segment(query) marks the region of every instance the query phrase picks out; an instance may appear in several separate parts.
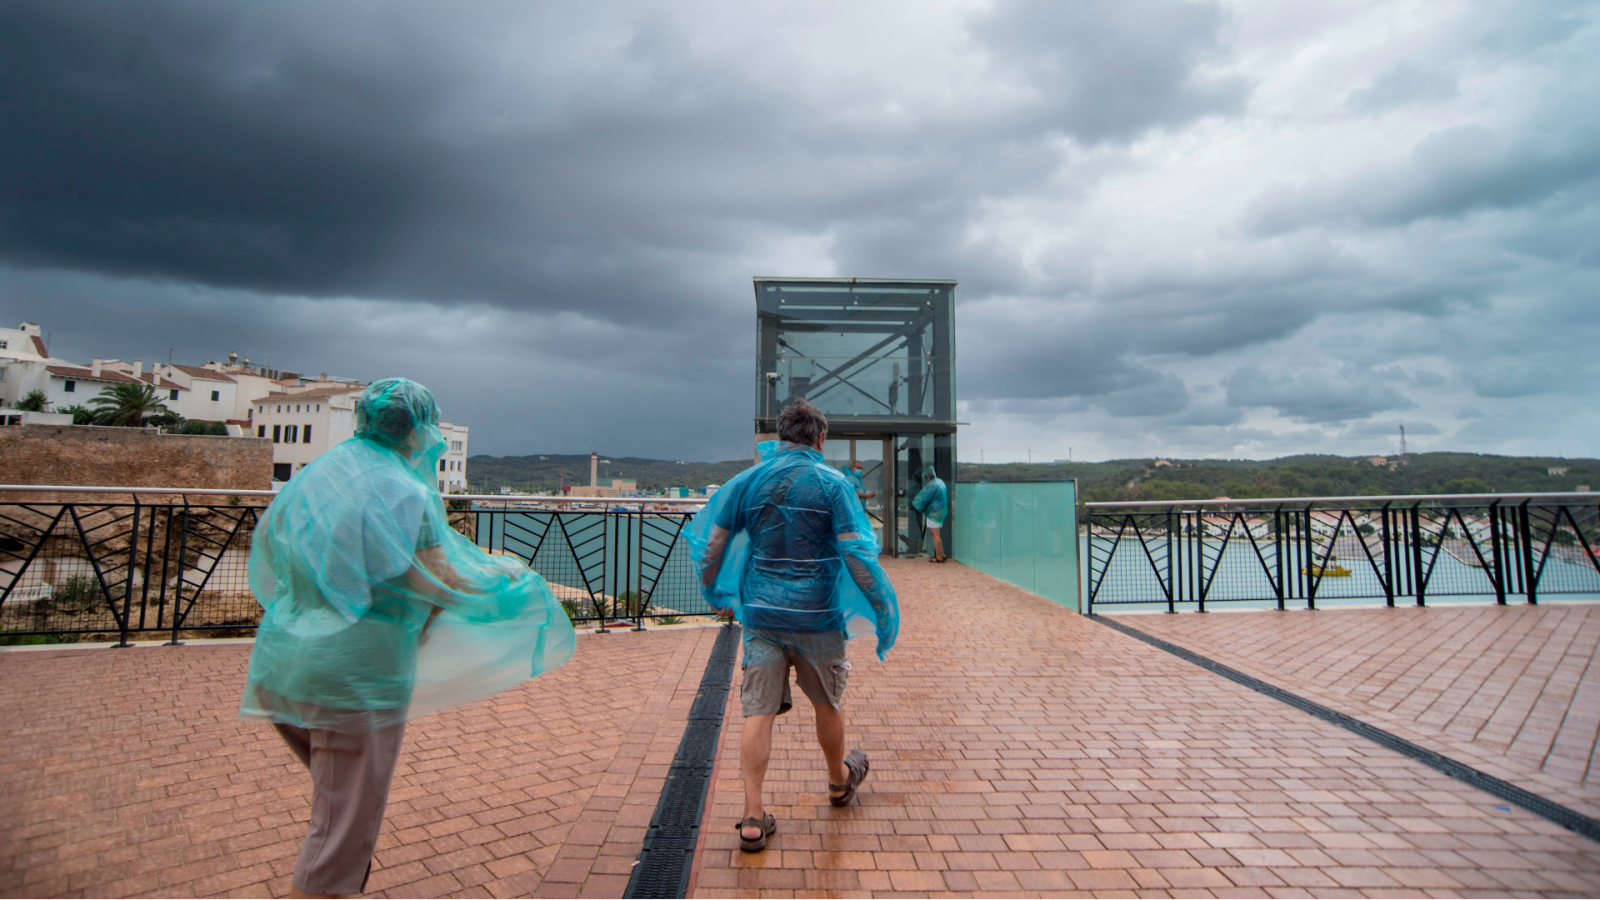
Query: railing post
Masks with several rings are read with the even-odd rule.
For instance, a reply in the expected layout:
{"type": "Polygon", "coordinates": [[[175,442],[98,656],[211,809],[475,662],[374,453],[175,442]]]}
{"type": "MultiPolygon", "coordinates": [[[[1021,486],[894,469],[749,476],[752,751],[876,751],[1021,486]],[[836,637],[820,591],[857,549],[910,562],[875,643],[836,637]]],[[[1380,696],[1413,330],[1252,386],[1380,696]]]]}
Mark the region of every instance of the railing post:
{"type": "Polygon", "coordinates": [[[1284,563],[1285,547],[1283,537],[1284,526],[1283,509],[1281,504],[1273,511],[1274,553],[1275,566],[1277,571],[1276,588],[1277,610],[1285,611],[1285,598],[1287,585],[1285,580],[1284,563]]]}
{"type": "Polygon", "coordinates": [[[1304,510],[1306,561],[1303,569],[1306,579],[1307,610],[1315,610],[1315,595],[1321,578],[1315,574],[1317,557],[1315,545],[1311,503],[1304,510]]]}
{"type": "Polygon", "coordinates": [[[1416,606],[1421,607],[1425,606],[1426,575],[1422,561],[1422,543],[1423,533],[1421,527],[1420,500],[1411,507],[1411,539],[1413,570],[1413,585],[1415,589],[1416,601],[1416,606]]]}
{"type": "MultiPolygon", "coordinates": [[[[183,565],[187,547],[187,533],[189,521],[188,512],[188,497],[184,495],[184,513],[180,519],[179,532],[178,567],[178,585],[171,612],[171,639],[167,646],[178,646],[182,644],[179,638],[179,629],[182,617],[183,565]]],[[[171,505],[169,508],[167,549],[170,556],[171,534],[171,505]]],[[[165,589],[165,571],[163,577],[163,592],[165,589]]],[[[219,558],[218,565],[222,564],[219,558]]]]}
{"type": "Polygon", "coordinates": [[[1175,555],[1181,551],[1181,514],[1175,512],[1174,506],[1167,509],[1167,572],[1166,589],[1168,613],[1175,614],[1175,604],[1177,588],[1176,576],[1178,567],[1175,562],[1175,555]],[[1179,540],[1174,544],[1174,527],[1178,529],[1179,540]]]}
{"type": "Polygon", "coordinates": [[[1530,499],[1523,502],[1519,508],[1521,516],[1520,528],[1524,566],[1524,584],[1528,605],[1537,605],[1537,587],[1538,571],[1534,566],[1534,560],[1531,522],[1530,499]]]}
{"type": "Polygon", "coordinates": [[[123,648],[132,646],[128,640],[131,618],[131,602],[133,594],[133,582],[136,566],[138,532],[142,508],[138,494],[133,494],[134,509],[130,534],[128,569],[125,581],[124,608],[120,624],[120,638],[116,647],[123,648]]]}
{"type": "Polygon", "coordinates": [[[1494,558],[1493,579],[1497,605],[1506,606],[1506,589],[1503,541],[1501,535],[1501,527],[1499,505],[1500,500],[1497,500],[1490,504],[1488,517],[1490,525],[1491,549],[1494,558]]]}
{"type": "Polygon", "coordinates": [[[1384,585],[1387,607],[1394,608],[1395,601],[1394,567],[1392,561],[1392,554],[1390,516],[1390,502],[1385,503],[1380,511],[1381,535],[1384,551],[1384,585]]]}

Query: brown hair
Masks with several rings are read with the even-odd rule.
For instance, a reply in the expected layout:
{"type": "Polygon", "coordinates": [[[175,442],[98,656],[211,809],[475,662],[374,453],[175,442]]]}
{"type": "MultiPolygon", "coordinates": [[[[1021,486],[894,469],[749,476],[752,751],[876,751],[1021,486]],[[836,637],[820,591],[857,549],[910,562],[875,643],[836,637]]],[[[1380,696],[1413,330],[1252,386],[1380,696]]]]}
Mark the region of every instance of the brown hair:
{"type": "Polygon", "coordinates": [[[825,415],[815,405],[800,397],[783,410],[778,419],[779,438],[786,442],[810,446],[815,444],[819,436],[826,433],[828,425],[825,415]]]}

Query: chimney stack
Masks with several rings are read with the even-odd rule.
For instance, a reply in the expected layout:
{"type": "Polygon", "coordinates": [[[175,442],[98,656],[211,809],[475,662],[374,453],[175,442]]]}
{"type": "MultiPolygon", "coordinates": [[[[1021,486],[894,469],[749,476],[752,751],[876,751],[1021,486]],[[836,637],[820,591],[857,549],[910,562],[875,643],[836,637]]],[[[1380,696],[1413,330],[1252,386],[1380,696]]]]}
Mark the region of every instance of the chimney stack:
{"type": "Polygon", "coordinates": [[[132,376],[135,380],[140,380],[142,377],[143,369],[142,360],[137,359],[133,361],[132,376]]]}
{"type": "Polygon", "coordinates": [[[101,377],[102,371],[102,365],[103,361],[101,357],[97,356],[92,359],[92,361],[90,369],[93,377],[101,377]]]}
{"type": "Polygon", "coordinates": [[[591,476],[590,487],[598,487],[598,456],[596,452],[591,452],[591,476]]]}

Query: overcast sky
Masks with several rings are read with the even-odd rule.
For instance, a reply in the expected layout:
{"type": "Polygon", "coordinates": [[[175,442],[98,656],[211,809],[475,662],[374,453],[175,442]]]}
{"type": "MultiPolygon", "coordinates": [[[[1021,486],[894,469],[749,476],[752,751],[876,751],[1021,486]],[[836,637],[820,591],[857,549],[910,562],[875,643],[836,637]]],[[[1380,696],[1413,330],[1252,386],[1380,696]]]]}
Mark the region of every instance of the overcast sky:
{"type": "Polygon", "coordinates": [[[40,321],[56,354],[203,362],[235,352],[276,367],[370,379],[400,373],[432,386],[448,419],[471,425],[473,453],[581,452],[706,460],[747,456],[754,408],[754,275],[956,278],[961,458],[1258,457],[1300,452],[1392,453],[1402,422],[1416,448],[1594,457],[1600,430],[1600,15],[1595,4],[1418,2],[576,3],[48,3],[0,3],[0,322],[40,321]]]}

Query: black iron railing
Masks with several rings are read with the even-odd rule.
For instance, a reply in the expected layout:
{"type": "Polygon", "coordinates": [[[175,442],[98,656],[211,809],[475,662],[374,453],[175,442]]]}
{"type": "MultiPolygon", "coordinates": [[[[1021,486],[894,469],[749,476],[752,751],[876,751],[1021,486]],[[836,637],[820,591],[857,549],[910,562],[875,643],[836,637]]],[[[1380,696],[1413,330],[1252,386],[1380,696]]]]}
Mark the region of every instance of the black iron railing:
{"type": "Polygon", "coordinates": [[[1291,604],[1313,609],[1319,601],[1381,599],[1391,606],[1404,599],[1422,607],[1429,596],[1483,596],[1503,605],[1512,597],[1531,603],[1548,594],[1600,594],[1600,494],[1411,496],[1086,504],[1088,525],[1088,612],[1097,607],[1163,604],[1168,611],[1192,607],[1203,612],[1208,603],[1266,601],[1283,610],[1291,604]]]}
{"type": "MultiPolygon", "coordinates": [[[[133,639],[163,637],[175,643],[185,634],[248,636],[259,623],[261,608],[249,587],[247,567],[251,539],[273,493],[136,489],[42,488],[0,485],[12,501],[0,502],[0,640],[11,644],[28,635],[60,640],[114,640],[124,645],[133,639]]],[[[604,506],[569,501],[451,497],[450,524],[493,554],[512,556],[543,574],[573,621],[603,629],[619,623],[642,629],[648,619],[712,614],[699,593],[682,532],[695,506],[654,500],[606,500],[604,506]]]]}

